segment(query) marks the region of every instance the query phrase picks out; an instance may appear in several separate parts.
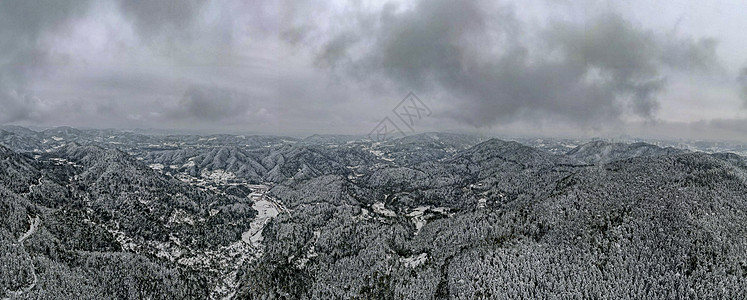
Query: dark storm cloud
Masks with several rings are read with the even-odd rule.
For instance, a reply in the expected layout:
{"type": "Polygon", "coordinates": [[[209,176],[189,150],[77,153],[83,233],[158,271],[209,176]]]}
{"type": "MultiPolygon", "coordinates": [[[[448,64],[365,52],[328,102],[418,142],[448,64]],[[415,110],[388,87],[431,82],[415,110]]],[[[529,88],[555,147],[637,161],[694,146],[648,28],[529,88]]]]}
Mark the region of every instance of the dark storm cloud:
{"type": "Polygon", "coordinates": [[[443,89],[454,101],[454,109],[449,113],[452,118],[478,127],[524,119],[558,120],[584,125],[614,121],[626,111],[645,118],[653,118],[659,106],[656,98],[666,87],[666,71],[706,71],[718,65],[714,39],[694,40],[673,35],[663,35],[642,29],[615,13],[596,15],[580,22],[555,21],[535,35],[528,34],[528,25],[518,20],[511,7],[500,7],[486,1],[464,1],[431,0],[418,2],[413,9],[400,12],[385,9],[379,14],[380,23],[372,36],[362,35],[352,38],[349,33],[330,39],[318,59],[334,66],[342,61],[349,61],[347,68],[364,80],[382,75],[405,88],[426,91],[443,89]],[[356,39],[373,44],[359,53],[347,55],[356,39]]]}
{"type": "Polygon", "coordinates": [[[87,5],[86,1],[26,1],[0,0],[0,108],[0,123],[11,122],[26,119],[32,116],[39,102],[32,92],[26,88],[28,80],[42,71],[44,66],[49,63],[50,57],[47,48],[39,41],[43,34],[59,29],[70,19],[85,12],[87,5]]]}

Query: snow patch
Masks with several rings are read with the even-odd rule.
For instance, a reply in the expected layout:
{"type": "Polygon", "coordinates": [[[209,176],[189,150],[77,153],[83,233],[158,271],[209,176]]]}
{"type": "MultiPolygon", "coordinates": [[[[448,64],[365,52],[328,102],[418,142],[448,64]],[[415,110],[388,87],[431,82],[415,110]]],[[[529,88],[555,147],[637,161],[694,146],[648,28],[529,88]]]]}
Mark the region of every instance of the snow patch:
{"type": "Polygon", "coordinates": [[[258,200],[251,206],[258,211],[258,214],[250,225],[250,230],[242,234],[242,240],[252,245],[256,246],[260,245],[263,240],[262,231],[265,226],[271,219],[279,214],[279,210],[275,204],[266,200],[258,200]]]}
{"type": "Polygon", "coordinates": [[[437,208],[432,208],[431,210],[438,213],[449,216],[453,215],[450,212],[450,208],[446,207],[435,207],[437,208]]]}
{"type": "Polygon", "coordinates": [[[361,208],[361,212],[360,214],[353,217],[355,222],[365,221],[371,219],[371,216],[368,210],[364,208],[361,208]]]}
{"type": "Polygon", "coordinates": [[[370,152],[371,153],[375,156],[381,159],[392,162],[394,160],[391,158],[386,157],[385,153],[383,151],[379,150],[375,150],[371,149],[370,152]]]}
{"type": "Polygon", "coordinates": [[[393,211],[386,208],[385,209],[385,204],[382,202],[377,202],[372,205],[372,208],[375,213],[383,215],[389,217],[396,217],[396,213],[393,211]]]}
{"type": "Polygon", "coordinates": [[[430,210],[430,206],[419,206],[411,211],[411,212],[406,215],[410,217],[412,222],[414,223],[416,231],[415,230],[414,235],[417,235],[420,231],[423,226],[427,223],[427,221],[424,214],[429,208],[430,210]]]}
{"type": "Polygon", "coordinates": [[[425,263],[426,262],[428,257],[427,253],[421,253],[421,254],[408,257],[402,257],[398,260],[406,266],[412,268],[414,268],[425,263]]]}
{"type": "Polygon", "coordinates": [[[135,243],[133,239],[129,237],[123,232],[118,230],[111,229],[107,230],[113,235],[122,248],[122,250],[132,252],[136,252],[139,246],[135,243]]]}
{"type": "Polygon", "coordinates": [[[219,170],[210,171],[206,170],[202,170],[201,175],[201,177],[216,183],[220,183],[224,184],[233,179],[236,177],[233,173],[224,171],[225,170],[217,169],[219,170]]]}
{"type": "Polygon", "coordinates": [[[185,223],[190,225],[194,225],[195,222],[192,216],[185,211],[181,209],[175,209],[171,216],[170,217],[168,222],[170,223],[174,223],[178,224],[185,223]]]}

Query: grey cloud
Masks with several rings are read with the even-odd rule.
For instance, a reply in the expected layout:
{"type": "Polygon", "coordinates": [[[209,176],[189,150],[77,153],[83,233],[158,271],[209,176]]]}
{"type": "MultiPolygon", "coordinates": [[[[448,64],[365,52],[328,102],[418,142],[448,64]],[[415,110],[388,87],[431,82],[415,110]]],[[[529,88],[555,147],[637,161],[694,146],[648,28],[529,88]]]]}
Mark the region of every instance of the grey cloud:
{"type": "MultiPolygon", "coordinates": [[[[693,75],[723,72],[717,53],[718,40],[673,32],[647,30],[627,18],[638,16],[622,10],[605,14],[581,4],[535,4],[542,20],[556,16],[562,19],[547,24],[531,23],[538,19],[521,13],[523,2],[505,5],[487,0],[414,0],[401,6],[361,1],[241,1],[233,0],[141,1],[115,0],[99,2],[53,0],[29,1],[0,0],[0,122],[62,124],[94,126],[221,127],[227,126],[317,132],[347,130],[363,132],[388,113],[400,97],[412,89],[433,108],[432,130],[454,129],[485,130],[491,126],[537,128],[534,123],[561,124],[578,132],[608,124],[614,127],[631,119],[649,121],[672,110],[670,85],[687,86],[693,75]],[[567,5],[583,6],[584,13],[567,15],[549,11],[567,5]]],[[[726,109],[735,101],[733,68],[727,79],[699,83],[698,90],[725,97],[726,109]]],[[[737,79],[747,107],[747,69],[737,79]]],[[[729,45],[727,36],[721,45],[729,45]]]]}
{"type": "Polygon", "coordinates": [[[34,48],[40,35],[49,29],[57,27],[62,23],[74,16],[84,13],[87,6],[87,1],[71,1],[65,0],[55,1],[51,0],[45,1],[23,1],[1,0],[0,5],[3,9],[0,12],[0,34],[3,38],[0,42],[0,46],[6,55],[18,54],[29,48],[34,48]]]}
{"type": "Polygon", "coordinates": [[[713,129],[711,133],[710,132],[710,137],[717,137],[727,139],[732,139],[736,140],[747,141],[747,119],[716,119],[708,122],[713,129]]]}
{"type": "Polygon", "coordinates": [[[713,38],[702,38],[697,40],[690,38],[683,38],[672,35],[668,35],[665,39],[662,44],[660,53],[662,62],[673,68],[705,72],[712,71],[723,72],[722,67],[718,59],[716,49],[718,45],[718,41],[713,38]]]}
{"type": "Polygon", "coordinates": [[[21,120],[25,120],[31,118],[39,101],[29,91],[9,90],[4,91],[0,90],[0,105],[3,107],[0,110],[0,124],[9,122],[13,122],[21,120]]]}
{"type": "Polygon", "coordinates": [[[30,118],[39,102],[26,87],[28,80],[34,76],[39,76],[40,70],[51,61],[48,52],[41,40],[44,34],[51,30],[60,30],[66,22],[72,18],[85,12],[87,1],[24,1],[2,0],[0,6],[0,105],[0,122],[10,122],[30,118]]]}
{"type": "Polygon", "coordinates": [[[180,120],[192,120],[210,122],[220,121],[245,114],[248,108],[248,102],[242,99],[242,94],[222,88],[193,85],[187,89],[179,102],[178,107],[169,113],[170,117],[180,120]]]}
{"type": "Polygon", "coordinates": [[[608,134],[612,136],[617,136],[621,134],[627,134],[636,136],[669,139],[684,139],[713,140],[730,141],[747,142],[747,119],[734,118],[732,119],[715,119],[690,122],[680,122],[658,121],[653,123],[647,122],[633,122],[625,124],[621,127],[615,128],[608,134]]]}
{"type": "Polygon", "coordinates": [[[737,79],[739,86],[740,90],[740,94],[742,98],[744,101],[744,106],[747,107],[747,67],[743,67],[745,68],[742,68],[740,73],[737,79]]]}
{"type": "MultiPolygon", "coordinates": [[[[301,0],[289,0],[269,1],[261,0],[252,3],[252,10],[259,12],[252,14],[252,18],[257,20],[253,22],[258,28],[266,33],[276,33],[279,37],[295,47],[301,47],[308,44],[311,40],[319,37],[312,34],[315,28],[319,26],[320,21],[327,19],[331,7],[333,3],[329,1],[301,0]]],[[[350,4],[359,3],[355,2],[348,2],[350,4]]]]}
{"type": "MultiPolygon", "coordinates": [[[[122,124],[135,115],[147,116],[151,111],[166,117],[152,122],[163,122],[180,118],[210,122],[214,122],[222,117],[240,114],[246,105],[241,103],[247,96],[223,89],[192,85],[181,97],[180,107],[166,109],[159,99],[177,97],[176,90],[200,80],[188,78],[190,73],[200,74],[212,70],[210,62],[218,60],[206,51],[189,49],[193,42],[209,42],[205,47],[212,49],[233,46],[221,43],[226,39],[215,39],[215,32],[232,28],[236,24],[216,22],[200,27],[197,20],[208,2],[199,0],[181,1],[113,1],[114,6],[86,1],[26,1],[0,0],[0,123],[42,121],[50,123],[88,120],[87,126],[118,122],[122,124]],[[118,13],[133,25],[134,32],[137,36],[134,52],[151,57],[154,66],[121,64],[109,65],[74,65],[67,69],[59,53],[51,53],[54,39],[72,32],[75,22],[83,19],[91,12],[118,13]],[[62,70],[68,76],[58,76],[52,81],[43,80],[51,70],[62,70]],[[145,49],[150,45],[172,47],[166,52],[154,53],[161,49],[145,49]],[[32,90],[41,86],[45,91],[41,101],[32,90]],[[179,56],[170,54],[187,47],[179,56]],[[113,105],[117,106],[116,112],[106,110],[113,105]],[[184,65],[197,67],[184,71],[184,65]]],[[[220,56],[221,63],[227,65],[235,63],[225,56],[220,56]]],[[[230,4],[219,7],[222,11],[230,10],[230,4]]],[[[95,35],[92,39],[108,38],[95,35]]],[[[113,39],[105,42],[119,42],[113,39]]],[[[235,12],[240,16],[244,11],[235,12]]]]}
{"type": "MultiPolygon", "coordinates": [[[[563,59],[559,64],[565,71],[556,75],[561,76],[572,76],[570,84],[581,85],[585,88],[599,86],[610,93],[595,100],[602,102],[607,106],[619,105],[619,100],[628,101],[634,113],[649,118],[653,116],[657,107],[656,96],[662,89],[665,81],[661,78],[659,65],[662,63],[659,59],[660,46],[657,42],[657,37],[646,31],[641,31],[619,16],[614,14],[602,16],[583,24],[556,24],[549,30],[547,39],[551,49],[561,50],[563,59]],[[602,78],[600,82],[584,82],[592,70],[602,78]]],[[[548,94],[543,96],[552,98],[558,91],[548,90],[548,94]]],[[[562,99],[567,102],[575,99],[562,99]]]]}
{"type": "Polygon", "coordinates": [[[122,70],[108,70],[93,71],[89,70],[79,78],[75,79],[78,88],[94,94],[112,94],[120,96],[136,96],[143,97],[149,95],[161,95],[165,93],[172,93],[175,89],[175,79],[160,75],[147,72],[141,72],[122,70]]]}
{"type": "Polygon", "coordinates": [[[316,56],[315,63],[317,66],[324,67],[334,67],[348,55],[347,52],[349,47],[355,43],[357,39],[354,34],[340,34],[324,45],[320,53],[316,56]]]}
{"type": "Polygon", "coordinates": [[[668,35],[660,35],[640,28],[614,13],[594,16],[579,23],[555,21],[538,36],[529,36],[526,31],[527,25],[518,20],[510,7],[497,7],[486,1],[423,1],[418,2],[413,10],[397,13],[387,10],[380,12],[380,22],[372,38],[362,34],[358,38],[374,45],[359,53],[332,56],[328,53],[348,53],[347,49],[340,49],[339,37],[331,39],[319,56],[323,61],[336,56],[338,62],[348,60],[348,68],[363,81],[382,75],[404,88],[425,91],[442,89],[454,102],[454,109],[444,114],[461,122],[479,127],[528,119],[557,120],[586,126],[618,120],[625,111],[646,118],[654,118],[658,107],[657,97],[666,87],[666,71],[693,68],[704,71],[718,64],[715,52],[716,42],[710,39],[696,40],[668,35]]]}
{"type": "Polygon", "coordinates": [[[132,20],[137,30],[141,36],[150,37],[161,35],[174,35],[178,33],[187,33],[195,20],[196,16],[207,1],[199,0],[170,1],[124,0],[119,0],[118,4],[123,13],[132,20]]]}

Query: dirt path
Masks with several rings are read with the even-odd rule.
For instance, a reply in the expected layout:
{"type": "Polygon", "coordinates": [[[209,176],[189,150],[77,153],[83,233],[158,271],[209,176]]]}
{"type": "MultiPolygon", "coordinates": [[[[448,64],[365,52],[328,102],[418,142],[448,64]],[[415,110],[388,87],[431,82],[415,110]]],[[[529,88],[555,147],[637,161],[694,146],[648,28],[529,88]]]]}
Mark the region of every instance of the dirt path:
{"type": "Polygon", "coordinates": [[[37,231],[40,220],[38,216],[32,219],[29,216],[29,219],[31,222],[29,230],[21,236],[18,240],[17,244],[22,244],[26,239],[32,235],[37,231]]]}

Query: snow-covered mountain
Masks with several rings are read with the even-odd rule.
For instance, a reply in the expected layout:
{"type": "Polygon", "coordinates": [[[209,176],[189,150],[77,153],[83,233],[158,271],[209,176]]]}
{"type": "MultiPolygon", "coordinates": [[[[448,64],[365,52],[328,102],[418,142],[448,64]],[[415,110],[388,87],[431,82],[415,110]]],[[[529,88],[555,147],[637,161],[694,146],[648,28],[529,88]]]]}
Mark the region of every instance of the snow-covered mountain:
{"type": "Polygon", "coordinates": [[[629,144],[623,143],[613,143],[601,141],[593,141],[577,147],[568,152],[567,155],[581,161],[588,163],[603,163],[635,157],[650,156],[663,156],[677,154],[687,152],[686,150],[669,147],[664,148],[641,142],[629,144]]]}
{"type": "Polygon", "coordinates": [[[71,299],[232,299],[393,299],[605,297],[612,294],[625,298],[746,298],[747,279],[747,159],[735,154],[694,152],[645,144],[590,142],[565,153],[545,150],[517,142],[453,134],[430,133],[383,141],[347,136],[313,136],[306,139],[260,136],[230,136],[151,135],[113,130],[54,129],[40,132],[14,127],[2,127],[0,157],[0,297],[71,299]]]}

